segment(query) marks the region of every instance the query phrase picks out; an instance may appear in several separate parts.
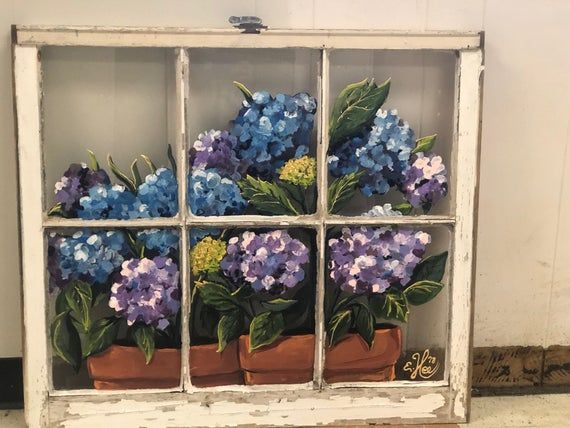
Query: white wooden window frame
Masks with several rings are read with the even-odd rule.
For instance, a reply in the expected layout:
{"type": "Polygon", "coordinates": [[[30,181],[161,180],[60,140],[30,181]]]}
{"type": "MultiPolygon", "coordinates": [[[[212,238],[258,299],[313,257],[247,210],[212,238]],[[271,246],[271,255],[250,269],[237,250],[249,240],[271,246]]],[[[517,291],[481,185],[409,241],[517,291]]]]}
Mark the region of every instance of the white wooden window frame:
{"type": "Polygon", "coordinates": [[[17,117],[24,317],[24,376],[26,421],[29,427],[58,426],[150,426],[334,425],[384,423],[434,423],[467,421],[469,408],[475,212],[477,183],[482,59],[481,35],[476,33],[429,32],[421,33],[342,30],[268,30],[259,35],[243,34],[236,30],[194,30],[170,28],[60,27],[18,26],[13,28],[13,53],[17,117]],[[450,216],[408,216],[377,218],[327,215],[325,192],[320,192],[317,214],[299,217],[273,216],[194,217],[188,211],[186,205],[186,112],[193,107],[188,97],[188,78],[192,65],[187,48],[214,48],[308,48],[320,51],[319,72],[318,184],[320,189],[327,189],[326,156],[328,142],[329,56],[333,49],[408,50],[449,50],[457,53],[453,146],[455,166],[455,199],[450,216]],[[235,386],[200,389],[191,386],[188,367],[189,331],[189,293],[183,293],[182,371],[180,387],[172,390],[100,391],[93,390],[57,391],[51,387],[51,356],[48,342],[46,312],[46,255],[45,230],[75,227],[178,227],[181,231],[181,283],[186,292],[189,286],[187,229],[194,226],[237,225],[307,226],[316,229],[320,254],[317,283],[315,370],[313,383],[305,385],[235,386]],[[134,220],[91,220],[48,218],[45,212],[42,149],[42,77],[40,51],[43,46],[159,47],[175,49],[176,54],[176,154],[178,169],[180,212],[176,217],[134,220]],[[324,330],[322,316],[325,271],[324,252],[326,227],[340,224],[444,225],[452,230],[450,314],[444,381],[398,381],[383,383],[326,385],[322,378],[324,362],[324,330]]]}

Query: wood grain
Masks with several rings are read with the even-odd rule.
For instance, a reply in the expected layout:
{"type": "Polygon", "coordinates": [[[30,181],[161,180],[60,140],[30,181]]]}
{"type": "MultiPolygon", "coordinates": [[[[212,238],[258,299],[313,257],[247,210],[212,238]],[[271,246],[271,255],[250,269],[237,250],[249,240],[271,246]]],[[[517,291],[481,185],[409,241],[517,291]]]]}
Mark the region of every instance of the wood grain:
{"type": "Polygon", "coordinates": [[[543,385],[554,385],[558,386],[563,385],[570,385],[570,346],[551,346],[545,350],[544,357],[543,380],[543,385]]]}
{"type": "Polygon", "coordinates": [[[543,349],[540,347],[484,347],[474,349],[473,366],[473,375],[472,382],[474,387],[503,387],[540,385],[541,379],[543,355],[543,349]]]}

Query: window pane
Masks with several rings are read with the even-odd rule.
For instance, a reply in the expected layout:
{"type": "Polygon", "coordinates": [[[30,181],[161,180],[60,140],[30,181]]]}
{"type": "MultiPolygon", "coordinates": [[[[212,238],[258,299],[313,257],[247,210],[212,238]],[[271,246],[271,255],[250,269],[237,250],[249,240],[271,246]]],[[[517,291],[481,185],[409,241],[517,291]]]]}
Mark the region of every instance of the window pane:
{"type": "Polygon", "coordinates": [[[181,293],[179,283],[179,233],[173,229],[113,230],[84,229],[74,231],[48,232],[49,307],[48,320],[53,358],[53,384],[56,389],[93,388],[97,389],[166,388],[178,387],[180,380],[180,315],[181,293]]]}
{"type": "Polygon", "coordinates": [[[190,106],[188,115],[190,150],[189,204],[192,213],[199,216],[250,214],[273,215],[298,215],[314,213],[316,205],[316,162],[317,66],[318,52],[302,49],[192,49],[190,53],[190,106]]]}
{"type": "Polygon", "coordinates": [[[47,209],[53,216],[76,217],[87,219],[125,219],[174,216],[178,210],[176,178],[168,154],[168,144],[174,144],[174,109],[172,105],[175,93],[174,56],[170,50],[163,49],[89,48],[47,47],[42,50],[43,84],[45,184],[47,209]],[[109,155],[116,166],[112,168],[108,161],[109,155]],[[90,149],[96,159],[88,154],[90,149]]]}
{"type": "Polygon", "coordinates": [[[443,378],[447,337],[449,278],[448,254],[450,239],[449,229],[442,227],[373,227],[329,228],[327,247],[327,281],[325,293],[325,328],[327,333],[324,378],[329,383],[349,381],[437,380],[443,378]],[[426,357],[425,369],[420,376],[416,370],[416,365],[421,363],[412,356],[417,352],[426,357]]]}
{"type": "Polygon", "coordinates": [[[374,51],[357,51],[339,50],[331,53],[330,90],[330,132],[328,165],[329,173],[329,188],[347,190],[349,195],[329,208],[334,213],[349,215],[391,215],[450,214],[451,201],[454,190],[452,183],[453,173],[452,150],[455,71],[455,56],[450,52],[374,51]]]}
{"type": "Polygon", "coordinates": [[[192,229],[191,234],[191,258],[192,284],[190,371],[192,383],[199,387],[233,384],[289,384],[311,382],[313,377],[315,337],[314,332],[314,314],[316,283],[315,230],[295,228],[286,230],[259,228],[240,228],[236,229],[192,229]]]}

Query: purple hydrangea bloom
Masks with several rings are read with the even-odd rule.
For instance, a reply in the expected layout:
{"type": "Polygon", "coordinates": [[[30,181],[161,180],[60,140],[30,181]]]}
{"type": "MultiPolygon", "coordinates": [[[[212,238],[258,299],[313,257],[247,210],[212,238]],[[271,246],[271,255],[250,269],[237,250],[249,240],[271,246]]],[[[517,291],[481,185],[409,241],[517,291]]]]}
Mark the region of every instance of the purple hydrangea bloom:
{"type": "Polygon", "coordinates": [[[282,293],[294,287],[304,279],[305,275],[302,265],[309,261],[309,252],[307,248],[300,240],[294,239],[284,230],[275,230],[270,232],[257,234],[251,231],[246,231],[239,237],[233,237],[228,241],[227,254],[222,260],[220,265],[225,275],[238,285],[249,283],[255,292],[268,292],[274,294],[282,293]]]}
{"type": "Polygon", "coordinates": [[[51,233],[48,240],[48,265],[50,290],[57,288],[64,288],[71,280],[81,280],[91,284],[101,284],[106,283],[110,275],[121,266],[125,255],[129,252],[124,233],[117,231],[106,231],[92,232],[86,229],[67,236],[51,233]]]}
{"type": "Polygon", "coordinates": [[[126,319],[129,326],[139,322],[164,330],[170,323],[169,318],[175,316],[180,308],[179,273],[177,265],[170,258],[160,257],[153,258],[131,259],[123,262],[120,278],[115,281],[111,288],[111,296],[109,302],[109,307],[113,308],[119,315],[126,319]]]}
{"type": "Polygon", "coordinates": [[[245,100],[242,107],[233,123],[231,133],[238,138],[238,157],[244,161],[248,174],[267,179],[271,179],[289,158],[305,156],[309,151],[310,137],[312,132],[317,104],[315,99],[306,93],[299,93],[295,95],[278,94],[274,97],[267,92],[262,91],[253,93],[251,102],[245,100]]]}
{"type": "Polygon", "coordinates": [[[432,206],[446,195],[448,190],[447,173],[446,169],[441,157],[433,154],[418,153],[414,155],[411,160],[411,167],[405,172],[403,181],[401,184],[401,189],[409,203],[414,207],[421,207],[427,212],[432,206]]]}
{"type": "Polygon", "coordinates": [[[431,242],[431,236],[424,232],[407,229],[393,229],[389,227],[371,228],[360,227],[356,228],[343,228],[340,238],[329,240],[330,255],[329,268],[330,276],[336,285],[344,291],[355,294],[383,293],[392,286],[403,288],[410,280],[414,269],[424,254],[426,246],[431,242]]]}
{"type": "Polygon", "coordinates": [[[80,205],[79,200],[84,196],[88,195],[89,190],[94,186],[99,184],[106,185],[110,185],[110,180],[106,172],[103,169],[95,170],[90,169],[85,163],[80,164],[71,164],[59,181],[55,185],[55,201],[61,204],[61,212],[66,217],[75,217],[80,205]]]}
{"type": "Polygon", "coordinates": [[[190,150],[190,163],[192,170],[215,168],[222,176],[237,180],[241,179],[240,168],[241,162],[236,156],[235,150],[237,145],[237,138],[226,131],[211,130],[200,134],[190,150]]]}

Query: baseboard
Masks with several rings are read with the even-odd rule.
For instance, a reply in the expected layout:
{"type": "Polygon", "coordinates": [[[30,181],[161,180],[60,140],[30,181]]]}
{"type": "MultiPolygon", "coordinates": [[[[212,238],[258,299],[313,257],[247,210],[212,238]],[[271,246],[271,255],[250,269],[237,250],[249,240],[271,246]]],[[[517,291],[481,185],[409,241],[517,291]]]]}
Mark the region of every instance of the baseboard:
{"type": "Polygon", "coordinates": [[[22,364],[22,358],[0,358],[0,409],[19,409],[23,408],[23,387],[22,364]]]}
{"type": "MultiPolygon", "coordinates": [[[[473,375],[472,380],[473,392],[475,396],[514,395],[542,394],[547,393],[570,393],[570,346],[551,346],[545,349],[541,347],[510,346],[508,347],[485,347],[475,348],[473,352],[473,375]]],[[[18,409],[23,407],[22,358],[0,358],[0,409],[18,409]]]]}

